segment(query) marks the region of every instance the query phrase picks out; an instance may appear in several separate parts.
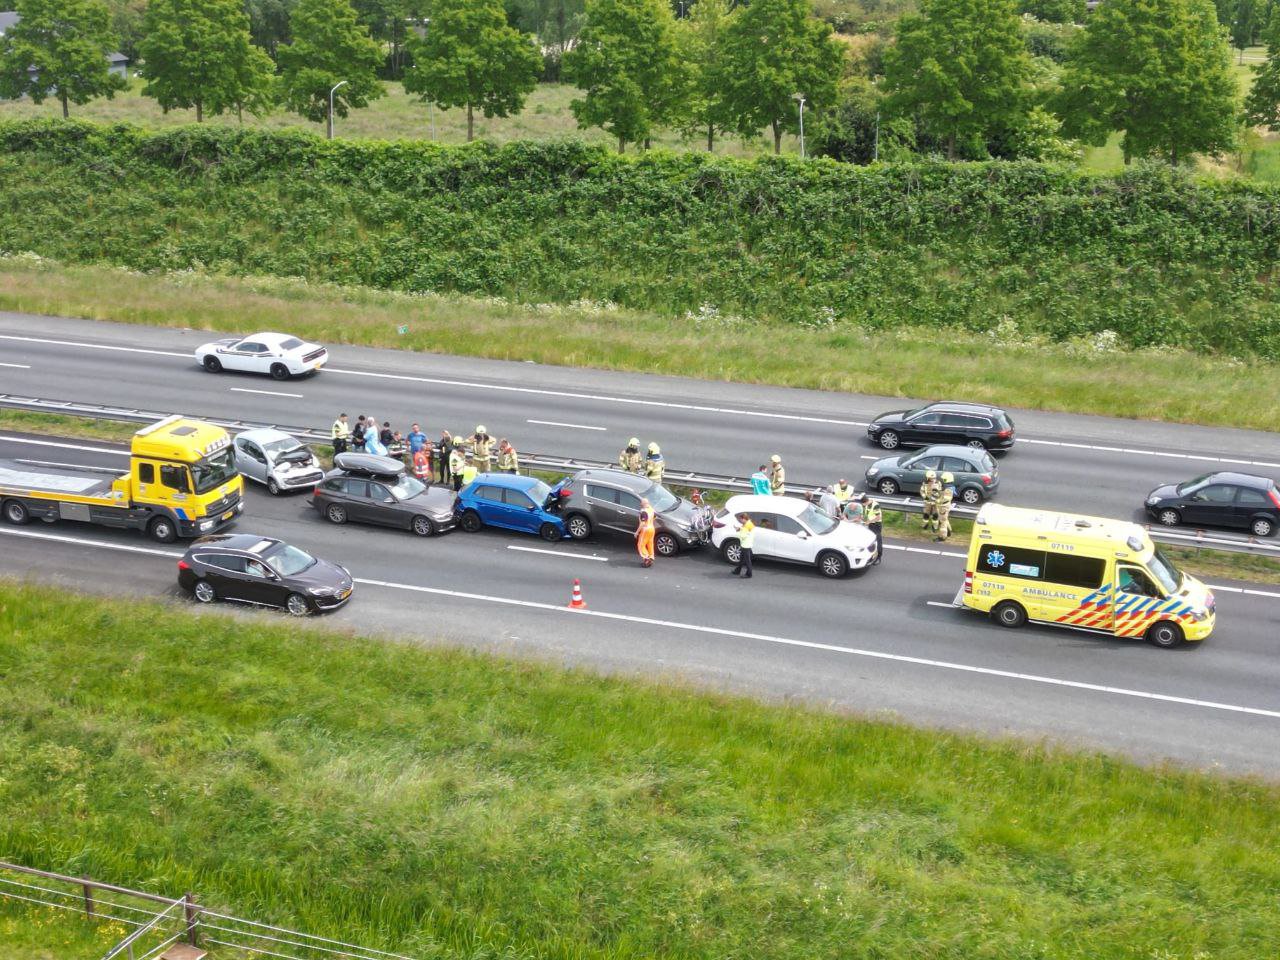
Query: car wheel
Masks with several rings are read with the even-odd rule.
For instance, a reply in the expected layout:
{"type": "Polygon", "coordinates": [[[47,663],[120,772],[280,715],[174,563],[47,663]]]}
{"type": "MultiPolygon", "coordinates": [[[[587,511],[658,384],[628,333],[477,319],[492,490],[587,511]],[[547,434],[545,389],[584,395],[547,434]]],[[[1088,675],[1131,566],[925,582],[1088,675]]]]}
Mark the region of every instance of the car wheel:
{"type": "Polygon", "coordinates": [[[1269,537],[1274,533],[1275,527],[1272,521],[1266,518],[1257,518],[1252,521],[1251,528],[1253,535],[1260,537],[1269,537]]]}
{"type": "Polygon", "coordinates": [[[961,499],[965,504],[972,505],[976,505],[982,501],[983,495],[980,489],[973,487],[969,487],[962,490],[960,495],[961,499]]]}
{"type": "Polygon", "coordinates": [[[273,496],[277,496],[281,494],[281,489],[277,481],[273,478],[268,478],[266,485],[269,493],[273,496]]]}
{"type": "Polygon", "coordinates": [[[1180,646],[1184,641],[1184,634],[1180,626],[1175,623],[1162,621],[1155,624],[1147,631],[1146,638],[1149,642],[1161,648],[1168,649],[1180,646]]]}
{"type": "Polygon", "coordinates": [[[462,515],[460,523],[461,527],[465,532],[472,533],[480,531],[483,526],[483,522],[478,513],[474,510],[467,510],[462,515]]]}
{"type": "Polygon", "coordinates": [[[592,528],[590,520],[585,516],[581,514],[572,514],[566,520],[566,526],[571,537],[576,540],[586,539],[591,534],[592,528]]]}
{"type": "Polygon", "coordinates": [[[199,602],[205,604],[212,603],[217,599],[216,590],[207,580],[202,578],[197,580],[194,585],[192,592],[195,599],[199,602]]]}
{"type": "Polygon", "coordinates": [[[416,516],[412,522],[412,532],[417,535],[423,537],[432,537],[436,532],[435,525],[430,518],[423,516],[416,516]]]}
{"type": "Polygon", "coordinates": [[[29,522],[30,518],[30,513],[25,504],[17,500],[9,500],[4,505],[3,511],[5,519],[10,523],[16,525],[23,525],[29,522]]]}
{"type": "Polygon", "coordinates": [[[148,526],[148,533],[154,540],[164,543],[171,543],[177,539],[177,531],[174,523],[169,517],[156,517],[148,526]]]}
{"type": "Polygon", "coordinates": [[[741,563],[742,557],[742,553],[740,542],[734,538],[726,541],[722,544],[721,552],[724,559],[728,562],[735,565],[741,563]]]}
{"type": "Polygon", "coordinates": [[[884,478],[877,484],[877,488],[881,494],[888,496],[896,495],[900,490],[899,484],[891,478],[884,478]]]}
{"type": "Polygon", "coordinates": [[[539,535],[545,541],[554,543],[562,539],[562,534],[561,529],[554,524],[549,522],[544,522],[539,529],[539,535]]]}
{"type": "Polygon", "coordinates": [[[664,557],[671,557],[676,555],[679,550],[679,544],[675,537],[669,533],[664,532],[660,532],[656,534],[655,543],[655,549],[657,554],[664,557]]]}
{"type": "Polygon", "coordinates": [[[966,442],[966,447],[976,450],[986,450],[986,445],[981,439],[971,439],[966,442]]]}
{"type": "Polygon", "coordinates": [[[898,448],[901,442],[899,434],[891,430],[885,430],[880,435],[878,439],[879,444],[883,449],[890,450],[898,448]]]}
{"type": "Polygon", "coordinates": [[[287,366],[281,363],[274,363],[269,369],[270,376],[275,380],[280,381],[288,379],[290,374],[287,366]]]}
{"type": "Polygon", "coordinates": [[[1181,518],[1179,512],[1173,509],[1164,509],[1159,511],[1158,518],[1160,523],[1166,526],[1178,526],[1181,522],[1181,518]]]}
{"type": "Polygon", "coordinates": [[[841,578],[847,574],[849,567],[847,559],[842,555],[833,551],[825,551],[817,558],[817,565],[822,574],[826,577],[834,579],[841,578]]]}
{"type": "Polygon", "coordinates": [[[222,371],[222,364],[216,357],[209,355],[204,357],[202,364],[203,368],[208,372],[217,374],[222,371]]]}
{"type": "Polygon", "coordinates": [[[305,616],[311,612],[311,605],[307,599],[302,595],[298,593],[292,593],[288,595],[285,604],[285,610],[291,615],[297,617],[305,616]]]}
{"type": "Polygon", "coordinates": [[[1025,609],[1019,604],[1013,601],[1001,601],[991,611],[991,618],[1002,627],[1011,628],[1018,628],[1024,625],[1028,619],[1025,609]]]}
{"type": "Polygon", "coordinates": [[[348,516],[346,508],[338,504],[330,504],[324,514],[328,520],[335,524],[343,524],[347,522],[348,516]]]}

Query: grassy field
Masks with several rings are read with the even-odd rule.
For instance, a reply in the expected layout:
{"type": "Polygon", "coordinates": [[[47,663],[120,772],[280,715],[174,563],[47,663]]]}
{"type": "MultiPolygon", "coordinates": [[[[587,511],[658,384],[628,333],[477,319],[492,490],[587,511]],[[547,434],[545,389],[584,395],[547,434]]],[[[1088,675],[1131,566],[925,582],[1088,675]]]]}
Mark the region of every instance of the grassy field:
{"type": "MultiPolygon", "coordinates": [[[[335,135],[343,138],[390,140],[428,140],[457,144],[466,141],[466,115],[464,110],[434,110],[434,135],[431,110],[395,83],[387,83],[387,95],[371,103],[370,107],[335,120],[335,135]]],[[[614,146],[617,139],[598,128],[579,129],[570,110],[571,101],[582,94],[574,86],[555,84],[540,84],[531,94],[522,113],[513,117],[486,119],[477,113],[475,137],[501,143],[516,140],[538,140],[570,136],[614,146]]],[[[82,107],[72,107],[72,116],[97,122],[128,122],[152,128],[162,128],[195,122],[194,110],[161,111],[153,99],[141,96],[142,81],[133,79],[128,90],[111,100],[98,99],[82,107]]],[[[262,118],[244,117],[244,126],[275,130],[296,129],[324,135],[326,127],[282,110],[262,118]]],[[[28,100],[0,102],[0,120],[61,116],[61,105],[49,100],[39,106],[28,100]]],[[[735,138],[718,142],[715,152],[732,156],[753,156],[772,152],[772,134],[748,142],[735,138]]],[[[687,141],[669,130],[654,138],[653,145],[675,150],[705,150],[705,137],[687,141]]],[[[207,124],[232,126],[240,124],[234,114],[206,118],[207,124]]],[[[789,135],[784,137],[783,152],[797,153],[799,141],[789,135]]]]}
{"type": "Polygon", "coordinates": [[[1280,791],[1266,784],[1134,766],[1112,759],[709,696],[680,689],[284,626],[279,619],[199,616],[143,601],[97,601],[0,584],[0,803],[0,846],[11,859],[157,889],[197,891],[205,903],[264,920],[426,956],[530,958],[930,958],[1193,958],[1260,960],[1280,946],[1280,791]]]}
{"type": "Polygon", "coordinates": [[[942,350],[934,345],[938,332],[906,329],[874,334],[844,323],[822,329],[754,323],[727,318],[674,318],[594,304],[524,306],[495,299],[433,294],[416,295],[267,278],[227,278],[190,273],[146,274],[101,267],[68,266],[20,256],[0,258],[0,309],[226,332],[283,329],[331,344],[356,344],[567,365],[898,396],[962,398],[1010,406],[1274,430],[1274,411],[1280,408],[1280,364],[1230,359],[1174,350],[1100,352],[1087,344],[1052,344],[947,331],[942,350]]]}

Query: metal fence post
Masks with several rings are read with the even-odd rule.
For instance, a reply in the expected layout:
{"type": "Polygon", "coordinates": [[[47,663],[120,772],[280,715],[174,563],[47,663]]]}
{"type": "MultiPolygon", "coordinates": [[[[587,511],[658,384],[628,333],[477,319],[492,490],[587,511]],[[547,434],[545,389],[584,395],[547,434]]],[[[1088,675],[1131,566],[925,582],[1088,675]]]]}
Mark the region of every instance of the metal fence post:
{"type": "Polygon", "coordinates": [[[86,915],[90,918],[94,917],[94,912],[90,878],[86,876],[81,877],[85,881],[82,885],[86,915]]]}
{"type": "Polygon", "coordinates": [[[198,906],[192,893],[188,892],[184,897],[184,908],[186,923],[186,937],[189,944],[193,946],[198,946],[198,906]]]}

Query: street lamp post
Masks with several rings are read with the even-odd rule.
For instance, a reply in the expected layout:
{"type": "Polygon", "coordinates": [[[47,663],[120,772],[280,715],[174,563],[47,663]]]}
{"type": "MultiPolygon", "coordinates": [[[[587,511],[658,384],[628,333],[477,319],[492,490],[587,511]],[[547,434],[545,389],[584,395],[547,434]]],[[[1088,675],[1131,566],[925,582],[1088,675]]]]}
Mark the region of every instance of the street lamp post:
{"type": "Polygon", "coordinates": [[[803,122],[804,114],[804,106],[806,99],[803,94],[798,93],[793,96],[798,101],[799,117],[799,131],[800,153],[801,158],[805,159],[805,151],[804,128],[803,122]]]}
{"type": "Polygon", "coordinates": [[[332,140],[334,131],[334,95],[337,89],[349,82],[344,80],[334,85],[329,92],[329,105],[327,127],[327,138],[332,140]]]}

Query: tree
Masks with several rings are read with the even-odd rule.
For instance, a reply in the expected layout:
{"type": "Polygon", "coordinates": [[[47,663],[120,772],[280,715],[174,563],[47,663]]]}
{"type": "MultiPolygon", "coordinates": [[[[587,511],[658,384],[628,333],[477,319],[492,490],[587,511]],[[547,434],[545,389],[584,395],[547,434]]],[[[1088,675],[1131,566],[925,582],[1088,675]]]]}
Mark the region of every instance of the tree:
{"type": "Polygon", "coordinates": [[[814,124],[811,142],[813,154],[864,165],[877,160],[893,162],[909,159],[916,147],[913,121],[906,119],[893,119],[883,116],[883,95],[871,81],[861,77],[852,77],[840,83],[836,105],[824,113],[820,121],[814,124]]]}
{"type": "Polygon", "coordinates": [[[382,61],[381,51],[357,17],[348,0],[299,0],[290,21],[292,43],[279,49],[281,99],[288,109],[317,123],[328,116],[330,90],[342,80],[346,83],[334,94],[333,107],[337,116],[346,117],[350,108],[361,108],[385,93],[376,73],[382,61]]]}
{"type": "Polygon", "coordinates": [[[1236,6],[1233,20],[1230,26],[1230,34],[1232,45],[1240,51],[1241,63],[1244,49],[1251,45],[1257,30],[1257,8],[1254,0],[1239,0],[1236,6]]]}
{"type": "Polygon", "coordinates": [[[1175,165],[1197,152],[1219,154],[1235,145],[1239,90],[1230,65],[1230,52],[1211,0],[1104,0],[1092,14],[1063,73],[1057,113],[1064,119],[1064,134],[1101,146],[1112,131],[1124,131],[1122,147],[1126,164],[1135,156],[1162,156],[1175,165]]]}
{"type": "Polygon", "coordinates": [[[564,62],[565,77],[586,93],[570,105],[580,127],[600,126],[617,137],[620,153],[628,142],[648,142],[657,127],[678,122],[688,101],[690,74],[681,52],[670,7],[664,0],[589,0],[586,9],[586,24],[575,47],[566,54],[564,62]]]}
{"type": "Polygon", "coordinates": [[[479,107],[486,118],[503,117],[520,112],[542,69],[542,60],[532,37],[508,25],[502,0],[434,0],[431,18],[424,37],[411,39],[408,47],[415,64],[405,73],[405,91],[418,94],[424,102],[433,102],[446,109],[465,106],[467,111],[467,141],[474,139],[474,109],[479,107]]]}
{"type": "Polygon", "coordinates": [[[273,60],[278,60],[279,47],[289,43],[291,38],[290,22],[297,0],[246,0],[245,7],[249,20],[250,35],[253,43],[266,51],[273,60]]]}
{"type": "Polygon", "coordinates": [[[247,16],[239,0],[150,0],[145,21],[146,31],[139,49],[144,61],[141,74],[147,81],[142,94],[154,97],[165,112],[174,108],[195,108],[197,122],[202,122],[206,111],[216,116],[228,110],[264,112],[272,100],[273,64],[267,53],[251,43],[247,16]]]}
{"type": "Polygon", "coordinates": [[[1244,105],[1245,122],[1251,126],[1265,126],[1274,131],[1280,131],[1280,11],[1272,14],[1265,36],[1268,54],[1264,63],[1253,67],[1255,78],[1244,105]]]}
{"type": "Polygon", "coordinates": [[[690,135],[706,135],[707,151],[714,151],[715,136],[729,127],[720,83],[725,32],[732,16],[729,0],[698,0],[688,17],[677,25],[685,62],[692,65],[691,88],[685,127],[690,135]]]}
{"type": "Polygon", "coordinates": [[[107,4],[111,19],[111,29],[118,41],[118,50],[135,63],[138,59],[138,45],[141,39],[146,8],[146,0],[108,0],[107,4]]]}
{"type": "Polygon", "coordinates": [[[1084,22],[1087,10],[1085,0],[1019,0],[1017,10],[1018,14],[1029,15],[1040,21],[1045,22],[1066,24],[1084,22]]]}
{"type": "Polygon", "coordinates": [[[61,102],[63,117],[69,116],[69,103],[81,105],[96,97],[111,97],[127,85],[123,79],[110,73],[107,55],[115,50],[116,40],[110,29],[110,13],[103,0],[18,0],[16,8],[20,20],[0,37],[0,96],[12,99],[27,96],[39,104],[49,96],[61,102]]]}
{"type": "Polygon", "coordinates": [[[1023,123],[1031,107],[1029,83],[1031,65],[1013,0],[923,0],[920,14],[905,17],[899,22],[896,45],[886,51],[886,113],[893,118],[914,118],[920,133],[944,145],[948,159],[955,159],[959,150],[971,157],[987,156],[987,143],[1023,123]]]}
{"type": "Polygon", "coordinates": [[[766,125],[772,129],[776,154],[780,152],[782,133],[798,129],[797,93],[805,97],[807,108],[816,115],[836,102],[836,87],[844,64],[844,48],[833,39],[830,25],[811,16],[808,0],[754,0],[744,9],[735,14],[725,31],[724,50],[718,77],[728,121],[736,133],[745,138],[755,137],[766,125]]]}

